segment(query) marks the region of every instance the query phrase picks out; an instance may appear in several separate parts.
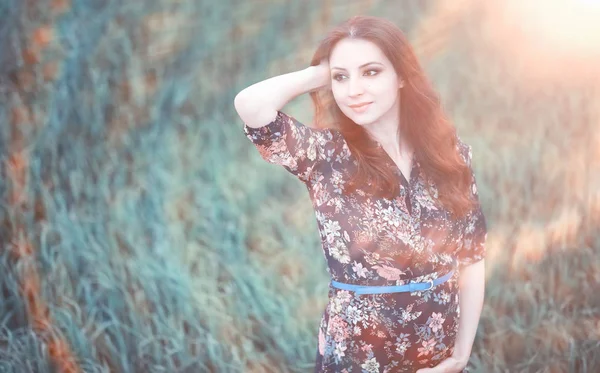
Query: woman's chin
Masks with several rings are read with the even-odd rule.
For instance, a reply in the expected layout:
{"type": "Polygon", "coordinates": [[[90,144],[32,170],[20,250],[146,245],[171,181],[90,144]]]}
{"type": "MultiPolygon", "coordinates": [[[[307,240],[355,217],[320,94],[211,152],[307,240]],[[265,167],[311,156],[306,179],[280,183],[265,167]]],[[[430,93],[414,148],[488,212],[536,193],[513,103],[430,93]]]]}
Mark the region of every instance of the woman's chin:
{"type": "Polygon", "coordinates": [[[354,121],[357,125],[359,125],[363,126],[372,123],[372,121],[371,116],[370,116],[354,115],[349,118],[354,121]]]}

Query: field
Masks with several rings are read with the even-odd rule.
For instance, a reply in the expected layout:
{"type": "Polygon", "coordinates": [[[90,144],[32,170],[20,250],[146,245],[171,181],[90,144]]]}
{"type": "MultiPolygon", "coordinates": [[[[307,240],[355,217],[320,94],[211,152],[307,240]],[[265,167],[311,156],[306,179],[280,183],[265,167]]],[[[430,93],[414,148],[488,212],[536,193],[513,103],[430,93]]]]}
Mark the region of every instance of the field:
{"type": "MultiPolygon", "coordinates": [[[[581,0],[567,12],[558,5],[519,8],[518,1],[316,1],[179,1],[1,0],[0,5],[0,76],[1,238],[0,372],[312,372],[317,344],[318,321],[327,301],[328,277],[312,207],[304,185],[281,168],[265,163],[245,136],[232,102],[237,92],[256,81],[307,67],[315,47],[328,28],[357,13],[391,18],[409,36],[462,139],[473,147],[473,164],[488,225],[486,300],[469,365],[472,372],[600,372],[600,70],[600,30],[587,21],[600,17],[600,7],[581,0]],[[553,29],[567,30],[559,38],[553,29]]],[[[308,125],[313,117],[308,95],[291,101],[283,110],[308,125]]]]}

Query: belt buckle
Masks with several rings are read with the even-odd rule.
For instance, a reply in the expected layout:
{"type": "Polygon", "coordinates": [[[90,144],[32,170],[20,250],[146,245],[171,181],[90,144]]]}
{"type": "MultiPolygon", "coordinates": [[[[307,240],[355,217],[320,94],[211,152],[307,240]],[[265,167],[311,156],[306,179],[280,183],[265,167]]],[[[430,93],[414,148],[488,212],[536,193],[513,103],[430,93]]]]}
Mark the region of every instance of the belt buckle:
{"type": "Polygon", "coordinates": [[[426,289],[424,289],[424,291],[431,290],[429,289],[433,288],[434,284],[433,285],[433,280],[429,280],[428,282],[425,282],[430,284],[430,287],[426,289]]]}

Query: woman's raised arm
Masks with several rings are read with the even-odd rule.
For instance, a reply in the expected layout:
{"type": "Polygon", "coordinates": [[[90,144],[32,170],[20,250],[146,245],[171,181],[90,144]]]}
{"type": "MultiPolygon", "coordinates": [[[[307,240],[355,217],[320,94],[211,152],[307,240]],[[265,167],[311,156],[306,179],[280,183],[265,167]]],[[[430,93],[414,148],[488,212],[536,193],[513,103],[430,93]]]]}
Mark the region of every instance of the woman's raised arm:
{"type": "Polygon", "coordinates": [[[309,182],[313,170],[323,161],[331,161],[333,153],[342,140],[339,132],[329,129],[314,129],[303,124],[295,118],[280,111],[287,102],[299,94],[310,92],[321,88],[330,85],[329,74],[329,67],[323,63],[317,66],[311,66],[306,69],[274,77],[255,84],[243,90],[236,96],[234,104],[239,115],[245,123],[243,129],[246,136],[257,148],[261,157],[270,163],[280,165],[304,182],[309,182]]]}
{"type": "Polygon", "coordinates": [[[310,66],[304,69],[280,75],[258,82],[244,89],[237,94],[234,100],[235,109],[242,120],[249,127],[257,128],[266,125],[275,119],[277,111],[281,109],[290,101],[299,95],[320,89],[330,83],[328,63],[324,62],[320,65],[316,66],[310,66]]]}

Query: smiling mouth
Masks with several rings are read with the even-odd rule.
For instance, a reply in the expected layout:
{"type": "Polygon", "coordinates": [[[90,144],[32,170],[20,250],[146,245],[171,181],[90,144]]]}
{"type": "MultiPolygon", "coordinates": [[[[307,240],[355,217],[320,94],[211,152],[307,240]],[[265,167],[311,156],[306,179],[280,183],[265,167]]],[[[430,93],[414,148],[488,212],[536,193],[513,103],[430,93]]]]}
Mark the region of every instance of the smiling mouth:
{"type": "Polygon", "coordinates": [[[360,114],[364,113],[368,111],[372,103],[369,103],[359,106],[350,107],[355,113],[360,114]]]}
{"type": "Polygon", "coordinates": [[[352,108],[359,108],[363,106],[371,104],[371,102],[369,102],[365,103],[356,105],[348,105],[352,108]]]}

